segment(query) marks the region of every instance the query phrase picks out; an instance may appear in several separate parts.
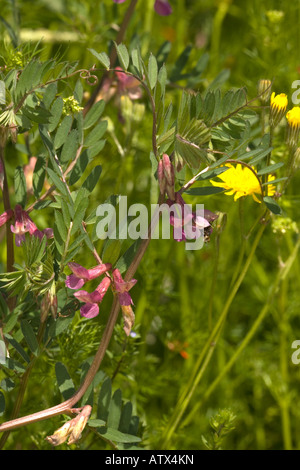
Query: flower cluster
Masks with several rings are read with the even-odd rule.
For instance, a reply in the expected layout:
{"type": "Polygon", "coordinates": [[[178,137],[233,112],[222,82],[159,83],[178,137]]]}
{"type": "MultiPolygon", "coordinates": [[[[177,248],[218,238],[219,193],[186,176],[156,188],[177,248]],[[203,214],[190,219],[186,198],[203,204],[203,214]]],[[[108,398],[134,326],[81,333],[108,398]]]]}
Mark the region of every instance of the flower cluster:
{"type": "Polygon", "coordinates": [[[0,215],[0,227],[8,221],[14,217],[15,221],[15,225],[11,225],[11,230],[15,235],[15,244],[19,247],[25,240],[25,233],[29,232],[28,233],[33,236],[37,237],[41,239],[45,236],[48,238],[53,238],[53,231],[51,228],[47,228],[41,231],[37,227],[27,213],[20,205],[16,205],[14,210],[10,209],[11,210],[6,211],[0,215]]]}
{"type": "MultiPolygon", "coordinates": [[[[204,232],[204,240],[208,242],[211,233],[213,229],[212,224],[219,216],[205,208],[203,212],[203,217],[195,212],[193,212],[188,204],[186,204],[180,193],[176,192],[175,195],[175,203],[179,206],[180,210],[178,214],[174,213],[170,215],[170,223],[174,228],[173,237],[176,242],[185,241],[189,239],[198,239],[204,232]]],[[[173,206],[174,202],[169,199],[168,198],[167,203],[169,207],[173,206]]]]}
{"type": "Polygon", "coordinates": [[[87,282],[95,279],[105,274],[105,276],[98,285],[94,291],[89,293],[85,290],[79,290],[73,294],[83,304],[80,309],[80,314],[86,318],[95,318],[99,313],[99,305],[111,285],[113,292],[117,295],[122,310],[124,322],[124,330],[128,336],[134,323],[134,314],[131,306],[133,303],[129,290],[136,284],[137,280],[133,279],[128,282],[124,281],[119,270],[115,268],[112,272],[112,277],[108,275],[108,271],[113,267],[110,263],[102,263],[92,268],[88,269],[74,262],[67,264],[73,273],[66,277],[66,286],[71,289],[79,289],[87,282]]]}
{"type": "Polygon", "coordinates": [[[78,113],[80,111],[84,108],[80,106],[78,102],[75,98],[74,96],[68,96],[70,97],[63,98],[63,112],[62,112],[64,116],[78,113]]]}

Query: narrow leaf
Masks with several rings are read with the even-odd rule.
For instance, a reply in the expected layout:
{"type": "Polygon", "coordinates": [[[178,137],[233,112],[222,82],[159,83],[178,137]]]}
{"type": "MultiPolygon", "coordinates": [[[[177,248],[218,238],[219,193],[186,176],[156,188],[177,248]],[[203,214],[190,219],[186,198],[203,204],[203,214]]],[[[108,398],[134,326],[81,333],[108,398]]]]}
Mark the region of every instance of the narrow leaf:
{"type": "Polygon", "coordinates": [[[65,400],[69,399],[74,394],[75,390],[75,388],[72,380],[64,364],[58,361],[55,365],[55,369],[58,386],[60,391],[62,395],[65,400]]]}
{"type": "Polygon", "coordinates": [[[114,43],[116,48],[117,54],[121,67],[125,70],[127,70],[129,66],[129,60],[130,62],[128,51],[125,45],[121,43],[121,44],[114,43]]]}
{"type": "Polygon", "coordinates": [[[158,73],[158,68],[156,59],[154,55],[152,54],[150,54],[148,65],[148,71],[149,83],[151,90],[154,89],[155,86],[157,81],[158,73]]]}
{"type": "Polygon", "coordinates": [[[21,323],[21,329],[28,346],[31,351],[34,355],[38,355],[39,348],[36,336],[31,326],[26,320],[22,320],[21,323]]]}

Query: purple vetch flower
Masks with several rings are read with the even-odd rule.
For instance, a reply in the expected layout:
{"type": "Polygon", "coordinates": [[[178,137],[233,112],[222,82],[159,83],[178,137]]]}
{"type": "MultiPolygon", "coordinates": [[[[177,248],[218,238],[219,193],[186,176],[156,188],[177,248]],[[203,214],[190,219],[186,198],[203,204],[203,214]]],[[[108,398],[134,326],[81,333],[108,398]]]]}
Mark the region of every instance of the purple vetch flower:
{"type": "MultiPolygon", "coordinates": [[[[169,0],[156,0],[154,4],[154,8],[156,12],[157,13],[162,16],[167,16],[171,14],[172,12],[172,8],[168,1],[169,0]]],[[[125,2],[127,0],[113,0],[114,3],[120,4],[125,2]]]]}
{"type": "Polygon", "coordinates": [[[16,246],[20,246],[25,240],[25,233],[29,232],[29,234],[42,239],[44,235],[48,238],[53,238],[53,231],[51,228],[47,228],[41,231],[37,227],[29,216],[27,212],[20,206],[22,205],[16,205],[14,210],[15,224],[11,226],[11,230],[15,235],[15,242],[16,246]]]}
{"type": "Polygon", "coordinates": [[[129,335],[133,326],[135,317],[131,306],[133,303],[132,299],[128,291],[135,285],[137,281],[136,279],[132,279],[128,282],[124,281],[119,270],[114,268],[113,273],[114,289],[118,296],[119,301],[122,311],[123,318],[124,324],[124,330],[127,336],[129,335]]]}
{"type": "Polygon", "coordinates": [[[191,210],[190,206],[186,204],[180,193],[176,192],[175,195],[175,201],[167,200],[167,204],[171,207],[175,204],[178,204],[180,210],[178,214],[174,211],[170,216],[170,224],[174,227],[173,236],[174,240],[180,242],[189,239],[197,239],[204,233],[204,238],[207,242],[212,231],[212,222],[217,219],[218,215],[206,209],[204,209],[203,217],[191,210]]]}
{"type": "Polygon", "coordinates": [[[99,313],[99,304],[102,300],[108,289],[111,283],[111,279],[108,277],[104,277],[104,278],[93,292],[89,293],[87,291],[81,290],[77,291],[74,295],[79,301],[84,302],[84,304],[80,309],[81,315],[87,318],[92,318],[96,317],[99,313]]]}
{"type": "Polygon", "coordinates": [[[171,14],[172,12],[172,8],[168,1],[169,0],[156,0],[154,6],[155,12],[162,16],[167,16],[171,14]]]}
{"type": "Polygon", "coordinates": [[[73,274],[66,277],[66,286],[72,289],[80,289],[87,281],[95,279],[103,274],[108,271],[112,267],[110,263],[105,263],[101,264],[89,269],[87,269],[80,265],[74,262],[67,263],[73,274]]]}

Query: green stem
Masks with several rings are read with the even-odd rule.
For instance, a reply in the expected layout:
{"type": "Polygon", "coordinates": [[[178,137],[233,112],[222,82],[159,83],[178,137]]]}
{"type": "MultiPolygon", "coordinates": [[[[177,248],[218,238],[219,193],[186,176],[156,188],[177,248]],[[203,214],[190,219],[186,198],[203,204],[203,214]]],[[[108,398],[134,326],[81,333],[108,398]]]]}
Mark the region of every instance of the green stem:
{"type": "Polygon", "coordinates": [[[218,268],[219,263],[220,243],[220,234],[217,234],[215,238],[214,262],[213,273],[212,277],[210,294],[209,298],[208,317],[208,327],[209,331],[211,331],[213,326],[213,315],[214,297],[217,280],[218,268]]]}
{"type": "MultiPolygon", "coordinates": [[[[0,161],[2,165],[3,177],[3,190],[2,188],[3,200],[4,210],[8,212],[11,208],[9,190],[5,165],[4,152],[4,148],[0,145],[0,161]]],[[[6,237],[7,243],[6,241],[7,253],[7,272],[11,272],[14,271],[13,265],[14,263],[14,253],[13,234],[10,228],[11,221],[6,221],[6,237]]]]}
{"type": "Polygon", "coordinates": [[[279,404],[281,413],[282,433],[283,437],[284,447],[285,450],[292,450],[292,442],[291,431],[289,398],[286,391],[288,386],[289,380],[287,357],[287,331],[288,325],[286,311],[286,304],[287,282],[286,278],[281,287],[279,300],[280,318],[281,318],[279,331],[280,335],[279,338],[280,360],[280,369],[284,390],[284,396],[279,400],[279,404]]]}
{"type": "Polygon", "coordinates": [[[249,254],[247,259],[226,301],[222,312],[214,328],[206,342],[197,360],[190,378],[174,409],[173,415],[169,421],[169,425],[166,430],[162,438],[162,448],[167,449],[167,446],[183,415],[192,397],[193,393],[190,393],[191,388],[194,391],[199,383],[205,369],[213,353],[214,347],[227,316],[230,307],[245,276],[253,259],[258,244],[265,229],[265,225],[261,225],[257,233],[249,254]]]}

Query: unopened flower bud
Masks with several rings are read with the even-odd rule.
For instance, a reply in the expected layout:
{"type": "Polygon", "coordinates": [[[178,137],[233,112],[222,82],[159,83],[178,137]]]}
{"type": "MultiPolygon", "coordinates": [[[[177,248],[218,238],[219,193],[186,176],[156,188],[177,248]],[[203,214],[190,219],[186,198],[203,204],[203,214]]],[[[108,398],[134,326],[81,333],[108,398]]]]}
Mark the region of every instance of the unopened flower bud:
{"type": "Polygon", "coordinates": [[[185,162],[182,157],[177,153],[179,152],[175,152],[174,157],[174,165],[176,172],[179,172],[184,168],[185,162]]]}
{"type": "Polygon", "coordinates": [[[164,195],[164,194],[166,190],[166,183],[167,185],[166,179],[164,174],[163,161],[161,160],[159,160],[158,164],[157,173],[157,177],[161,194],[164,195]]]}
{"type": "Polygon", "coordinates": [[[164,174],[166,178],[169,185],[174,185],[175,180],[174,169],[169,157],[167,154],[163,154],[163,155],[162,159],[163,163],[164,174]]]}
{"type": "Polygon", "coordinates": [[[135,316],[132,307],[129,305],[121,305],[122,312],[123,316],[124,326],[124,331],[128,337],[134,324],[135,316]]]}
{"type": "Polygon", "coordinates": [[[269,101],[271,94],[271,87],[272,83],[271,80],[267,79],[260,79],[258,83],[258,94],[260,99],[264,104],[269,102],[269,101]]]}

